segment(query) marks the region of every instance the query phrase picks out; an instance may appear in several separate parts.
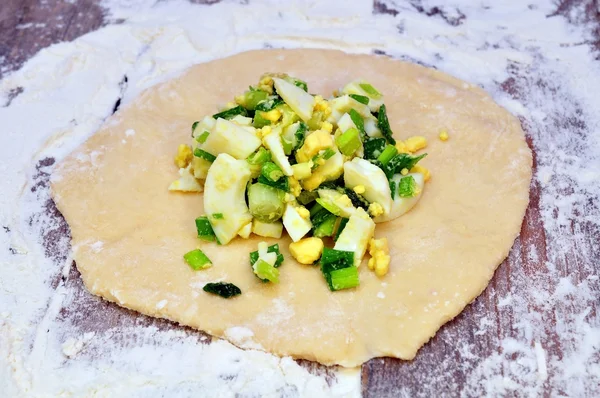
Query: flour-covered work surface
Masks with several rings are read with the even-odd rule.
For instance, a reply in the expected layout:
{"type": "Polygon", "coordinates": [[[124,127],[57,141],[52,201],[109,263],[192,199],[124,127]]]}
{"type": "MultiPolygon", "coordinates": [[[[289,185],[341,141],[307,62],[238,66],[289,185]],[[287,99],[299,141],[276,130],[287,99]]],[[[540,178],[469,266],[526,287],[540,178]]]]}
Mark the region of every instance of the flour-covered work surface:
{"type": "MultiPolygon", "coordinates": [[[[85,395],[112,396],[189,395],[203,391],[222,396],[398,396],[479,396],[596,395],[600,381],[600,330],[596,306],[599,292],[598,268],[599,121],[595,114],[599,72],[594,48],[593,7],[557,6],[541,2],[511,7],[466,2],[442,6],[427,2],[358,2],[342,8],[315,2],[296,2],[281,12],[268,2],[220,3],[207,6],[174,1],[125,3],[106,1],[97,4],[104,9],[107,26],[69,43],[55,45],[35,55],[18,71],[4,65],[1,152],[3,176],[0,297],[0,379],[9,396],[85,395]],[[111,127],[104,122],[116,111],[126,112],[143,89],[181,75],[189,66],[248,50],[274,47],[340,49],[348,53],[374,54],[422,64],[470,82],[489,92],[494,100],[519,117],[535,159],[531,198],[519,239],[483,294],[425,345],[411,362],[375,358],[358,369],[329,368],[285,357],[280,358],[256,349],[241,350],[230,344],[176,324],[139,315],[92,296],[85,289],[73,262],[70,231],[50,197],[50,177],[61,160],[98,130],[111,127]]],[[[174,319],[171,299],[150,296],[153,313],[174,319]]],[[[225,337],[239,345],[251,346],[256,341],[246,328],[232,328],[225,337]]],[[[85,245],[90,259],[111,250],[110,236],[85,245]]],[[[139,144],[136,128],[123,130],[122,146],[139,144]]],[[[231,87],[221,78],[227,91],[210,105],[216,106],[245,87],[231,87]]],[[[63,189],[73,192],[94,192],[82,179],[63,189]]],[[[455,144],[459,154],[469,146],[459,146],[464,129],[441,145],[455,144]]],[[[103,164],[105,155],[92,151],[85,160],[93,166],[103,164]]],[[[390,295],[375,290],[372,318],[383,308],[377,302],[390,295]]],[[[427,200],[427,184],[420,204],[397,221],[409,220],[427,200]]],[[[361,283],[379,280],[368,269],[361,269],[361,283]]],[[[318,92],[335,89],[308,78],[318,92]]],[[[388,336],[368,338],[384,348],[388,336]]],[[[104,205],[115,195],[88,199],[104,205]]],[[[289,263],[281,268],[282,282],[286,271],[301,266],[289,263]]],[[[394,129],[401,138],[419,133],[394,129]]],[[[139,182],[119,181],[125,191],[139,182]]],[[[370,77],[384,93],[390,90],[374,77],[370,77]]],[[[121,290],[104,295],[119,301],[121,290]]],[[[169,169],[166,186],[178,174],[169,169]]],[[[296,356],[298,351],[267,350],[296,356]]],[[[437,146],[430,147],[433,168],[437,146]]],[[[183,121],[193,117],[180,108],[183,121]]],[[[283,313],[290,308],[280,305],[273,309],[283,313]]],[[[241,61],[239,75],[249,74],[241,61]]],[[[463,174],[470,175],[475,167],[468,165],[463,174]]],[[[178,135],[173,141],[173,152],[181,140],[178,135]]],[[[465,202],[475,193],[464,191],[465,202]]],[[[177,97],[167,106],[177,108],[177,97]]],[[[392,112],[389,120],[403,118],[392,112]]],[[[23,25],[20,30],[41,28],[23,25]]]]}

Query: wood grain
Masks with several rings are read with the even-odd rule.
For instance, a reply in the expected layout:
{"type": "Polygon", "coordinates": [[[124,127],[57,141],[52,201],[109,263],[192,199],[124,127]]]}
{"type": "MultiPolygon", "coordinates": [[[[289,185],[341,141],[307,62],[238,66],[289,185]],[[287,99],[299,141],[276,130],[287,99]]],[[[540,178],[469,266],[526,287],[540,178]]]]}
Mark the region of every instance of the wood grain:
{"type": "MultiPolygon", "coordinates": [[[[532,277],[543,271],[544,265],[549,258],[563,258],[555,263],[562,274],[573,276],[581,282],[600,264],[600,231],[597,225],[574,217],[570,219],[572,229],[582,231],[589,238],[582,242],[581,253],[589,253],[588,257],[575,253],[559,256],[550,245],[554,237],[546,236],[540,213],[540,199],[543,188],[534,180],[531,186],[531,199],[521,231],[508,259],[499,267],[488,288],[454,320],[445,325],[433,339],[422,348],[415,360],[409,362],[388,358],[371,360],[362,367],[363,396],[368,397],[394,397],[404,393],[410,396],[477,396],[476,392],[462,390],[465,382],[480,360],[499,352],[499,343],[503,338],[516,337],[515,320],[509,308],[498,305],[502,295],[509,293],[520,294],[514,276],[517,270],[532,277]],[[482,323],[493,323],[492,329],[495,333],[478,334],[482,323]],[[476,347],[469,358],[459,352],[463,344],[476,347]],[[534,262],[528,254],[533,246],[538,256],[534,262]]],[[[0,75],[16,68],[41,49],[57,42],[74,39],[105,24],[104,13],[97,0],[82,0],[75,2],[59,0],[48,0],[42,3],[34,0],[3,0],[0,9],[0,57],[4,57],[0,75]],[[33,28],[19,29],[30,24],[33,28]]],[[[73,317],[86,308],[85,316],[80,315],[82,331],[97,331],[103,328],[138,325],[154,325],[160,328],[181,328],[166,321],[146,317],[105,302],[88,294],[74,266],[66,282],[77,294],[80,305],[62,309],[61,317],[73,317]]],[[[571,11],[575,7],[581,7],[582,1],[557,1],[556,10],[549,18],[564,16],[570,23],[591,25],[590,40],[585,42],[597,51],[596,59],[600,60],[600,17],[597,0],[583,1],[586,12],[575,17],[571,11]]],[[[440,18],[453,27],[460,25],[466,17],[459,11],[448,16],[442,7],[427,7],[419,0],[409,0],[403,4],[431,18],[440,18]]],[[[549,355],[562,356],[560,341],[555,334],[555,313],[549,309],[536,308],[548,324],[548,339],[545,343],[549,355]]],[[[522,71],[515,70],[512,77],[501,84],[503,90],[519,100],[525,97],[518,80],[524,76],[522,71]]],[[[47,175],[43,170],[54,162],[48,158],[39,165],[36,177],[41,190],[47,185],[47,175]]],[[[566,131],[581,121],[576,113],[564,120],[556,120],[557,129],[566,131]]],[[[550,374],[540,395],[555,396],[560,390],[550,374]]],[[[68,228],[63,220],[60,228],[47,236],[48,250],[52,254],[52,242],[59,235],[68,235],[68,228]]],[[[402,11],[375,0],[374,7],[376,13],[396,15],[402,11]]],[[[51,200],[46,205],[47,212],[61,218],[51,200]]],[[[322,367],[302,361],[303,365],[321,372],[322,367]]],[[[531,147],[531,127],[524,123],[531,147]]],[[[205,0],[195,2],[211,4],[219,1],[205,0]]],[[[597,305],[590,310],[595,314],[599,309],[597,305]]],[[[202,333],[186,329],[191,333],[202,333]]]]}

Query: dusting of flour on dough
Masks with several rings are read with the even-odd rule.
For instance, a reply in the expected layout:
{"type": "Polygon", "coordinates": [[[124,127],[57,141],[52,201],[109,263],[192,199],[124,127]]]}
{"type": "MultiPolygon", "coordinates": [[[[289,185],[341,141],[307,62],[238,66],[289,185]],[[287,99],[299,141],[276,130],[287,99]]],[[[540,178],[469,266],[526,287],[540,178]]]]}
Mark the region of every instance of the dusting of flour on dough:
{"type": "MultiPolygon", "coordinates": [[[[185,329],[172,329],[124,320],[117,331],[96,323],[94,331],[73,309],[104,305],[97,299],[87,296],[69,259],[68,232],[58,219],[48,195],[48,177],[55,163],[95,131],[111,113],[117,98],[127,103],[147,87],[177,75],[190,65],[245,50],[270,46],[336,48],[353,52],[374,52],[429,65],[484,87],[497,101],[522,118],[537,156],[537,172],[532,188],[539,197],[542,218],[523,230],[544,234],[548,255],[533,250],[527,234],[517,241],[510,258],[513,266],[509,291],[489,287],[489,296],[503,312],[498,318],[480,317],[472,340],[442,329],[437,338],[456,348],[460,361],[445,357],[437,369],[421,373],[420,379],[433,390],[407,391],[400,384],[395,393],[408,396],[427,395],[444,386],[465,396],[537,396],[545,386],[552,395],[597,396],[600,383],[600,315],[590,309],[600,294],[598,271],[599,242],[590,242],[583,228],[600,232],[600,102],[600,71],[586,43],[590,32],[567,24],[563,17],[546,17],[556,11],[550,1],[511,2],[452,0],[435,9],[433,1],[356,1],[337,8],[333,2],[289,2],[281,13],[270,2],[243,4],[226,2],[207,7],[178,2],[104,0],[109,20],[125,22],[108,26],[69,43],[61,43],[44,50],[0,82],[0,104],[20,87],[22,92],[0,111],[0,170],[3,176],[0,204],[0,376],[2,391],[8,396],[98,395],[103,396],[188,396],[203,390],[229,396],[237,392],[266,396],[358,396],[360,389],[358,374],[337,369],[329,379],[312,374],[289,358],[278,358],[255,350],[242,351],[219,339],[207,345],[207,336],[185,329]],[[484,357],[472,353],[480,339],[495,339],[498,348],[484,357]],[[470,376],[459,384],[451,377],[456,366],[470,376]],[[538,268],[529,270],[518,255],[523,250],[538,268]],[[579,263],[587,273],[570,274],[569,264],[579,263]],[[379,4],[379,11],[373,14],[373,3],[379,4]],[[548,133],[559,139],[547,141],[548,133]]],[[[581,9],[574,9],[571,18],[583,18],[581,9]]],[[[507,277],[500,268],[497,280],[507,277]]],[[[82,164],[99,161],[82,158],[82,164]]],[[[107,313],[117,317],[122,309],[107,313]]],[[[124,138],[136,139],[125,131],[124,138]]]]}

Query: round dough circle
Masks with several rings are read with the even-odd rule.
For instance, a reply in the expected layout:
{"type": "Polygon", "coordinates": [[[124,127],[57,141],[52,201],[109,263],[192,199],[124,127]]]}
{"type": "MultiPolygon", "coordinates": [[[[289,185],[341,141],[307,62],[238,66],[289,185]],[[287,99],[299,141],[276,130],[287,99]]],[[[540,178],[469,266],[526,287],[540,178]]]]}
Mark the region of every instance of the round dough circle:
{"type": "Polygon", "coordinates": [[[110,301],[148,315],[166,318],[229,340],[237,345],[329,364],[355,366],[380,355],[412,360],[418,349],[483,290],[517,237],[528,201],[532,157],[518,120],[497,104],[481,89],[435,70],[387,58],[325,50],[259,50],[191,67],[183,76],[151,88],[111,118],[106,125],[58,166],[52,185],[54,199],[71,228],[74,258],[88,290],[110,301]],[[297,264],[287,250],[288,238],[279,241],[285,257],[279,285],[261,283],[251,272],[248,255],[262,238],[236,239],[227,247],[204,243],[195,237],[194,219],[203,213],[202,195],[171,193],[166,188],[178,175],[172,159],[178,144],[190,142],[190,125],[245,90],[265,71],[284,72],[308,81],[309,92],[327,95],[351,80],[363,77],[383,92],[395,138],[423,135],[428,139],[427,156],[422,162],[433,174],[418,205],[399,219],[377,226],[376,236],[389,238],[392,262],[388,275],[380,279],[363,264],[360,268],[361,285],[357,289],[330,293],[318,267],[297,264]],[[244,294],[228,301],[201,291],[205,283],[224,280],[237,284],[244,294]],[[215,263],[211,269],[194,272],[184,263],[181,255],[200,246],[215,263]],[[442,142],[437,138],[441,129],[449,131],[450,141],[442,142]]]}

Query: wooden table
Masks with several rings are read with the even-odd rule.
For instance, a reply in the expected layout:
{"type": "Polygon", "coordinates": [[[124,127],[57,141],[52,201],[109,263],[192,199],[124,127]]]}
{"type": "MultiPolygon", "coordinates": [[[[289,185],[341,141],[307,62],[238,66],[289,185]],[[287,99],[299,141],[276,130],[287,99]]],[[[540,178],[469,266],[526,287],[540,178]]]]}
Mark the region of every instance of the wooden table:
{"type": "MultiPolygon", "coordinates": [[[[555,263],[560,275],[576,275],[576,280],[583,280],[600,269],[600,253],[597,249],[597,243],[600,239],[598,224],[583,221],[574,216],[570,217],[571,228],[583,232],[589,239],[582,241],[580,251],[589,254],[586,258],[573,252],[560,257],[548,242],[561,237],[546,236],[540,213],[540,197],[543,187],[534,179],[531,188],[531,199],[521,231],[509,257],[498,269],[488,288],[455,319],[444,326],[431,342],[423,347],[415,360],[409,362],[386,358],[371,360],[362,367],[363,393],[365,397],[398,396],[402,390],[413,396],[478,396],[486,391],[467,391],[463,389],[464,382],[483,359],[501,352],[501,340],[518,336],[510,306],[498,305],[505,294],[519,295],[518,286],[512,282],[517,273],[520,278],[543,273],[545,260],[563,258],[555,263]],[[463,342],[476,346],[467,357],[460,349],[463,342]],[[483,322],[492,333],[478,334],[483,322]],[[538,259],[532,259],[530,253],[534,248],[538,259]]],[[[0,56],[4,57],[4,73],[16,68],[41,49],[59,41],[72,40],[105,24],[98,0],[81,0],[76,2],[48,0],[42,6],[37,0],[3,0],[0,9],[0,56]],[[17,29],[26,24],[41,24],[33,29],[17,29]]],[[[74,266],[66,284],[77,292],[81,305],[63,309],[61,315],[66,317],[85,308],[95,308],[82,321],[82,330],[96,331],[120,326],[141,325],[154,325],[160,328],[180,328],[167,321],[149,318],[97,299],[86,292],[74,266]]],[[[600,54],[600,18],[597,0],[588,0],[583,4],[587,11],[583,17],[574,18],[570,11],[582,3],[577,1],[565,0],[557,2],[556,13],[547,17],[564,16],[571,24],[589,24],[596,38],[587,43],[600,54]]],[[[555,313],[550,309],[536,308],[543,322],[547,322],[545,341],[540,341],[549,355],[561,357],[564,348],[556,333],[555,313]]],[[[460,25],[464,16],[449,18],[440,7],[424,7],[419,0],[406,1],[416,10],[432,18],[443,18],[450,25],[460,25]]],[[[66,258],[66,253],[57,252],[52,242],[59,236],[69,234],[64,220],[60,228],[46,231],[44,236],[49,254],[61,259],[66,258]]],[[[556,396],[561,390],[560,381],[555,380],[553,374],[549,374],[539,396],[556,396]]],[[[42,168],[53,163],[54,159],[44,159],[38,166],[35,189],[47,189],[48,176],[42,168]]],[[[522,98],[519,88],[519,71],[500,86],[516,98],[522,98]]],[[[375,12],[395,15],[399,12],[375,0],[375,12]]],[[[574,114],[572,120],[556,120],[557,133],[569,123],[579,123],[578,115],[574,114]]],[[[46,205],[46,212],[62,218],[50,200],[46,205]]],[[[325,371],[323,367],[303,361],[299,361],[317,371],[325,371]]],[[[600,307],[597,302],[590,310],[594,317],[600,307]]],[[[596,390],[588,391],[590,395],[600,396],[600,386],[596,390]]],[[[214,3],[220,0],[200,0],[199,3],[214,3]]]]}

